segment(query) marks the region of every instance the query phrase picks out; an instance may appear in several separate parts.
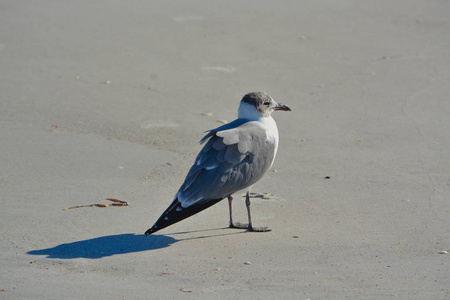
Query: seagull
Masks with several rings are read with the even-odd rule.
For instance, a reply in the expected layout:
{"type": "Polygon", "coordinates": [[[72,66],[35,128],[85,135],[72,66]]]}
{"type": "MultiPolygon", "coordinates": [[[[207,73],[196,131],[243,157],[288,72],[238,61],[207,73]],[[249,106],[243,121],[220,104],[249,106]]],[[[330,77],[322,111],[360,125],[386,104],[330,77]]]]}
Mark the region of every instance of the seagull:
{"type": "Polygon", "coordinates": [[[146,231],[144,235],[149,235],[191,216],[227,198],[229,206],[229,228],[244,229],[255,232],[266,232],[271,230],[266,227],[253,227],[250,212],[250,198],[249,194],[250,188],[272,167],[278,148],[279,138],[277,126],[271,115],[273,111],[291,111],[290,107],[276,102],[270,96],[263,92],[252,92],[245,95],[240,102],[237,119],[229,123],[208,131],[206,135],[200,140],[201,145],[206,143],[203,147],[170,205],[151,228],[146,231]],[[246,205],[248,217],[248,224],[234,223],[232,216],[232,194],[242,190],[246,191],[246,205]]]}

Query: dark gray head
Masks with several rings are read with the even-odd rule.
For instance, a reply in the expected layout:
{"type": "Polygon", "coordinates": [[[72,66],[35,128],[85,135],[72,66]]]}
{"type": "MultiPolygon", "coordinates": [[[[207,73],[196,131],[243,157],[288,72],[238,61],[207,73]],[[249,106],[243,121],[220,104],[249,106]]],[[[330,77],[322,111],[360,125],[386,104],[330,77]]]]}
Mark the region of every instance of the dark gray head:
{"type": "Polygon", "coordinates": [[[270,96],[263,92],[252,92],[247,94],[242,98],[241,103],[245,103],[250,105],[254,107],[258,113],[263,116],[270,116],[273,111],[279,110],[288,111],[292,110],[286,105],[280,104],[273,100],[270,96]]]}

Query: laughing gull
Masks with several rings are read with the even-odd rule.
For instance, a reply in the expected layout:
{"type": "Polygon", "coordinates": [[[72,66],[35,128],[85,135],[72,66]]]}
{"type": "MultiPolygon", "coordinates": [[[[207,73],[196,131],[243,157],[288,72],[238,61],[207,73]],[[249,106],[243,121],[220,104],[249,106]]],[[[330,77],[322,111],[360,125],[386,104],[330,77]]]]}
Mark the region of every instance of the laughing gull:
{"type": "Polygon", "coordinates": [[[238,118],[232,122],[211,130],[201,139],[200,144],[206,143],[198,155],[185,180],[175,196],[173,201],[156,222],[145,234],[149,235],[195,214],[215,204],[228,197],[230,219],[228,227],[246,229],[250,231],[265,232],[271,230],[266,227],[258,228],[252,226],[250,210],[250,203],[249,190],[266,172],[273,164],[277,151],[279,138],[277,126],[271,114],[274,110],[291,111],[290,107],[275,102],[270,96],[263,92],[254,92],[246,94],[242,99],[238,111],[238,118]],[[233,223],[232,214],[232,194],[241,190],[246,190],[246,204],[249,224],[233,223]]]}

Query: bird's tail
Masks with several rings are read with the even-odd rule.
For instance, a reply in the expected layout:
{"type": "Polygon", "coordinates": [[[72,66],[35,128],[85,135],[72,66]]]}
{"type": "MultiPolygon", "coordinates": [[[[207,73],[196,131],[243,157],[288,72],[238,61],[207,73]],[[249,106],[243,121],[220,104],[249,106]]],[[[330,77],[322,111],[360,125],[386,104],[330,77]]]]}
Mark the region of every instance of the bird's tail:
{"type": "Polygon", "coordinates": [[[214,200],[210,200],[206,203],[193,205],[186,208],[183,208],[177,198],[172,203],[164,212],[159,218],[153,226],[145,232],[145,235],[149,235],[171,225],[191,216],[217,203],[223,199],[214,200]]]}

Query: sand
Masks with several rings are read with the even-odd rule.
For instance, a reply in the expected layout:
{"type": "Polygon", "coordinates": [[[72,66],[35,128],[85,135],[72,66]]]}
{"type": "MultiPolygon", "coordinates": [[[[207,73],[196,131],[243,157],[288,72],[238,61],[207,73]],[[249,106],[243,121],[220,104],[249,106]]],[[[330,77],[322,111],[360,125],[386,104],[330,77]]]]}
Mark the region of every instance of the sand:
{"type": "MultiPolygon", "coordinates": [[[[365,1],[131,1],[25,1],[5,0],[0,3],[0,152],[1,156],[0,265],[0,298],[11,299],[446,299],[450,298],[450,254],[438,254],[450,249],[450,18],[450,2],[413,0],[365,1]],[[260,90],[267,92],[277,101],[291,106],[293,113],[274,113],[280,132],[280,145],[273,169],[254,187],[253,192],[274,194],[271,199],[253,199],[252,208],[254,225],[272,227],[271,233],[251,233],[227,228],[228,210],[226,200],[199,214],[145,238],[143,234],[170,203],[200,148],[198,142],[204,131],[235,119],[239,101],[245,93],[260,90]],[[87,207],[63,211],[70,206],[108,203],[109,196],[130,203],[123,207],[87,207]]],[[[240,194],[235,195],[236,221],[245,221],[245,204],[240,194]]]]}

